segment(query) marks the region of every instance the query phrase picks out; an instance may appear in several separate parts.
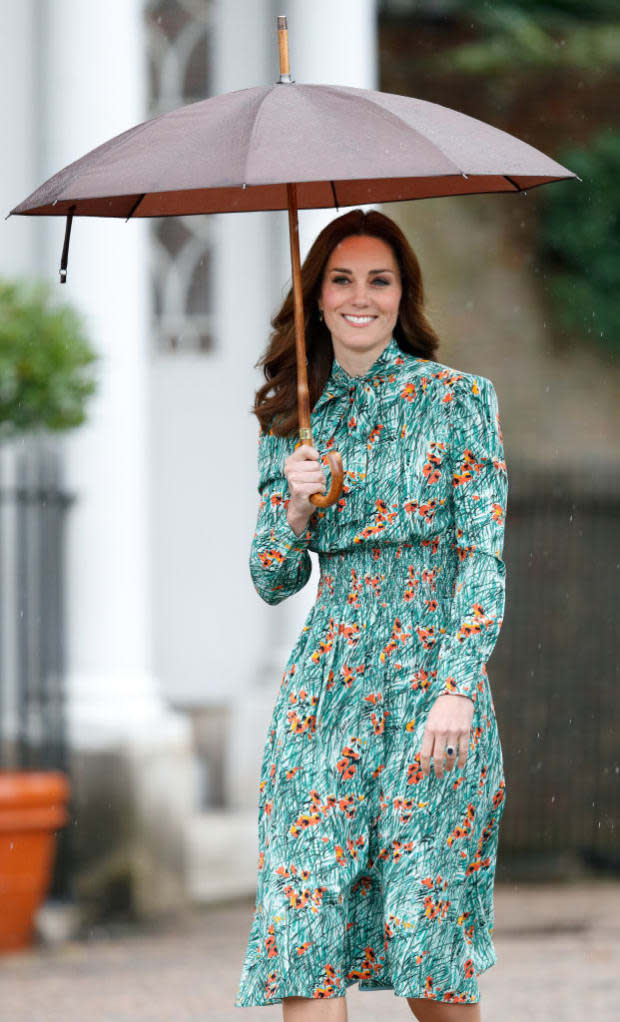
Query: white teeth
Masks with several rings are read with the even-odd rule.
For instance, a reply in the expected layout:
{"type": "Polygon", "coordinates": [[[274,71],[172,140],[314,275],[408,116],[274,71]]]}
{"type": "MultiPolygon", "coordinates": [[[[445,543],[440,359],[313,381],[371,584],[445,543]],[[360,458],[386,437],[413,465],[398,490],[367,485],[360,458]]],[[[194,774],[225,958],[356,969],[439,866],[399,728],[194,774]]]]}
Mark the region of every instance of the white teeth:
{"type": "Polygon", "coordinates": [[[351,321],[355,323],[367,323],[371,322],[374,318],[373,316],[357,316],[344,314],[344,318],[351,321]]]}

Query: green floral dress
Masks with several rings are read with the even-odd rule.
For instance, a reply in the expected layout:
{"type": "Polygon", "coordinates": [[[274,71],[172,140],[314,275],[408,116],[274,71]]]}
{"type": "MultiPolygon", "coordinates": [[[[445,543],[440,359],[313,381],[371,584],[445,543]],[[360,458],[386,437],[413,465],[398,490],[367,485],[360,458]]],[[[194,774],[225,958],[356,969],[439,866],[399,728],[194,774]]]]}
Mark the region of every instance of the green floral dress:
{"type": "Polygon", "coordinates": [[[325,450],[339,450],[345,470],[343,494],[332,507],[314,510],[300,538],[287,523],[288,490],[283,461],[301,441],[261,431],[258,452],[260,505],[249,561],[258,596],[274,605],[302,589],[312,573],[308,550],[317,551],[320,569],[316,598],[286,663],[265,742],[258,798],[258,882],[255,907],[235,1007],[279,1004],[284,996],[339,997],[354,982],[363,990],[392,989],[395,995],[466,1004],[480,999],[477,976],[497,961],[492,939],[494,920],[493,889],[500,821],[506,802],[502,752],[486,666],[501,627],[505,596],[505,565],[502,559],[508,484],[496,394],[491,380],[408,354],[392,339],[365,375],[353,378],[336,362],[311,415],[313,438],[328,476],[325,450]],[[466,764],[438,776],[421,772],[420,749],[428,713],[439,694],[467,696],[475,703],[466,764]]]}

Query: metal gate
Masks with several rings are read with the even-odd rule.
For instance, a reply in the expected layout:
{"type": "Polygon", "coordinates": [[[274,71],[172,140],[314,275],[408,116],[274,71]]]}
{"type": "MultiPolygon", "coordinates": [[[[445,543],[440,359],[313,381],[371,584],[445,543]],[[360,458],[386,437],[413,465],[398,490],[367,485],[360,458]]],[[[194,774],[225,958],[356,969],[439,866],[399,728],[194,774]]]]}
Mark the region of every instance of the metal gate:
{"type": "MultiPolygon", "coordinates": [[[[64,536],[67,511],[73,500],[60,485],[60,457],[53,441],[43,437],[35,437],[0,447],[0,697],[0,766],[5,770],[34,770],[57,769],[70,773],[65,719],[64,606],[64,536]]],[[[71,864],[69,825],[59,831],[52,894],[62,898],[69,895],[71,864]]]]}
{"type": "Polygon", "coordinates": [[[587,866],[620,870],[620,671],[619,667],[620,603],[620,472],[617,467],[563,472],[538,472],[511,465],[504,555],[507,571],[505,619],[496,649],[489,663],[489,675],[503,748],[506,779],[506,804],[500,841],[506,856],[530,857],[534,862],[566,855],[587,866]]]}

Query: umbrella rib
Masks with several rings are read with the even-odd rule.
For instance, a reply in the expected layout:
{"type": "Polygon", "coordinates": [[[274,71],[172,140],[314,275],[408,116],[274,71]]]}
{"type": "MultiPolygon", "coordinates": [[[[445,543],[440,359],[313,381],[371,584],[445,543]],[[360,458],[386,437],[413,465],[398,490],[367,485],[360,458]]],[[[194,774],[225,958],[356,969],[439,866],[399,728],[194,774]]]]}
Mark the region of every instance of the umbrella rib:
{"type": "Polygon", "coordinates": [[[127,217],[125,222],[127,222],[133,215],[138,207],[145,197],[147,193],[142,193],[134,204],[129,213],[127,217]]]}
{"type": "Polygon", "coordinates": [[[243,185],[244,189],[247,182],[248,170],[248,164],[251,154],[252,143],[256,132],[257,122],[263,106],[267,99],[271,94],[272,89],[279,87],[277,85],[269,87],[261,99],[255,114],[252,126],[252,130],[248,141],[244,166],[244,176],[243,185]]]}
{"type": "Polygon", "coordinates": [[[506,180],[510,182],[514,186],[516,190],[520,192],[522,190],[514,179],[508,175],[503,175],[506,180]]]}
{"type": "Polygon", "coordinates": [[[330,180],[330,183],[334,201],[334,205],[339,213],[339,205],[336,193],[335,184],[334,180],[330,180]]]}

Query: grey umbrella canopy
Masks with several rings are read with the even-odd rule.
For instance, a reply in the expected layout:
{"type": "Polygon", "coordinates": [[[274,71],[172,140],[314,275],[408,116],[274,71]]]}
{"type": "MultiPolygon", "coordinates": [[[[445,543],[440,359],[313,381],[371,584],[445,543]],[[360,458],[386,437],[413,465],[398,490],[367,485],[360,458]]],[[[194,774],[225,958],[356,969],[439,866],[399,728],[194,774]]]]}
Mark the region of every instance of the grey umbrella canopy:
{"type": "MultiPolygon", "coordinates": [[[[8,214],[67,216],[60,270],[61,283],[65,281],[73,216],[148,217],[288,209],[294,303],[300,439],[312,445],[298,230],[298,209],[337,207],[476,193],[520,191],[578,176],[534,148],[503,131],[457,111],[420,99],[349,87],[295,83],[290,75],[286,17],[277,17],[281,76],[275,85],[247,89],[216,96],[155,117],[107,141],[52,176],[8,214]]],[[[328,493],[314,493],[309,500],[317,506],[327,507],[339,499],[344,473],[339,453],[332,449],[325,454],[332,473],[328,493]]]]}
{"type": "Polygon", "coordinates": [[[460,112],[424,100],[356,88],[313,84],[281,83],[219,95],[155,117],[107,141],[51,177],[8,214],[143,217],[287,209],[287,183],[296,181],[298,208],[324,208],[462,194],[522,191],[577,175],[514,136],[460,112]]]}

